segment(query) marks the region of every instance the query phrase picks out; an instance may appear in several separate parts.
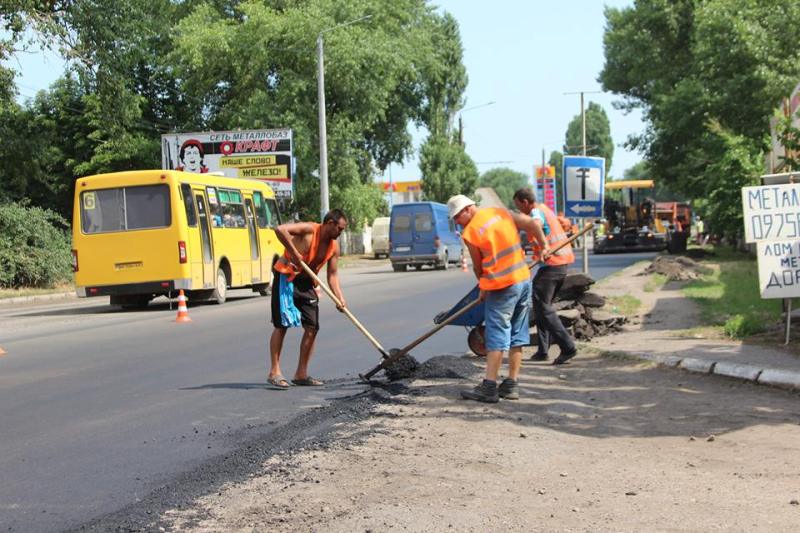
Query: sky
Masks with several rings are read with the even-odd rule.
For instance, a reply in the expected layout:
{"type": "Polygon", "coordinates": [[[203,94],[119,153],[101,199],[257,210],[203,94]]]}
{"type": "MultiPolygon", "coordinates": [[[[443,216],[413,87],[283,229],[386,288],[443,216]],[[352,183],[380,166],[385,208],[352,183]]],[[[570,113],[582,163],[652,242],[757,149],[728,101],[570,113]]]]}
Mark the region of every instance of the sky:
{"type": "MultiPolygon", "coordinates": [[[[630,134],[641,133],[644,127],[638,112],[626,115],[611,106],[619,97],[607,93],[587,94],[602,89],[596,79],[604,64],[602,38],[605,25],[604,6],[623,7],[633,4],[631,0],[496,0],[489,2],[474,0],[440,0],[431,2],[458,20],[464,51],[464,61],[469,79],[465,95],[466,101],[462,115],[466,148],[481,173],[501,165],[531,175],[534,165],[541,164],[543,148],[548,159],[551,151],[562,149],[567,125],[572,118],[580,113],[580,95],[567,93],[586,91],[585,106],[591,101],[599,103],[608,113],[615,150],[609,176],[617,178],[642,158],[637,153],[626,151],[622,145],[630,134]]],[[[64,63],[55,53],[22,53],[12,65],[21,68],[22,76],[17,78],[21,99],[30,98],[39,90],[45,89],[63,72],[64,63]]],[[[415,156],[403,165],[393,164],[389,171],[394,181],[411,181],[420,179],[418,160],[415,156]]],[[[425,140],[426,131],[413,130],[415,149],[425,140]]]]}

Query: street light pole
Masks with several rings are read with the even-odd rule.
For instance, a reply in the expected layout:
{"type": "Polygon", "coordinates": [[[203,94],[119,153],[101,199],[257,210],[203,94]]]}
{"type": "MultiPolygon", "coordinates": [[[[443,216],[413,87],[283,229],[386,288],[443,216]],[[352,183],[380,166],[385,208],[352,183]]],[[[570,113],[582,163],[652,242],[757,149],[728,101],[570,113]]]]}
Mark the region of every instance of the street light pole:
{"type": "Polygon", "coordinates": [[[328,171],[327,144],[326,114],[324,80],[324,51],[323,34],[342,27],[351,25],[371,18],[371,15],[367,15],[323,30],[319,33],[317,40],[318,84],[318,110],[320,154],[319,174],[320,184],[320,207],[321,211],[320,222],[329,210],[329,194],[328,171]]]}
{"type": "Polygon", "coordinates": [[[320,222],[329,211],[329,197],[328,176],[326,114],[324,82],[324,49],[322,33],[320,33],[317,40],[318,80],[318,110],[319,132],[319,153],[320,157],[319,170],[321,211],[320,222]]]}

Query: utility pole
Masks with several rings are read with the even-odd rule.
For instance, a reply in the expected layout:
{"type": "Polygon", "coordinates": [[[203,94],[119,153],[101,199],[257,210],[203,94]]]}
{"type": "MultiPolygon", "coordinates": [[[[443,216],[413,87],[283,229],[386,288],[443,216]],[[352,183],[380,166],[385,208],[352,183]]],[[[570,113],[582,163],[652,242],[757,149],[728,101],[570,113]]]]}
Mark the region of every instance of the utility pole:
{"type": "MultiPolygon", "coordinates": [[[[581,106],[582,136],[582,154],[585,158],[587,149],[586,142],[586,122],[584,100],[584,93],[583,90],[580,94],[581,106]]],[[[589,270],[588,245],[587,236],[585,232],[582,237],[582,247],[583,273],[588,274],[589,270]]],[[[585,179],[582,179],[582,185],[583,197],[585,197],[585,179]]]]}
{"type": "Polygon", "coordinates": [[[329,194],[328,171],[327,144],[326,114],[324,80],[324,53],[323,34],[338,28],[351,25],[367,19],[371,18],[371,14],[366,16],[343,23],[320,31],[317,41],[318,83],[318,110],[320,154],[319,174],[320,184],[320,205],[321,211],[320,222],[329,210],[329,194]]]}
{"type": "Polygon", "coordinates": [[[321,212],[320,222],[329,211],[329,201],[327,145],[326,115],[324,81],[324,48],[322,34],[321,32],[317,40],[318,80],[318,111],[319,133],[319,141],[320,145],[319,149],[320,161],[319,168],[321,212]]]}

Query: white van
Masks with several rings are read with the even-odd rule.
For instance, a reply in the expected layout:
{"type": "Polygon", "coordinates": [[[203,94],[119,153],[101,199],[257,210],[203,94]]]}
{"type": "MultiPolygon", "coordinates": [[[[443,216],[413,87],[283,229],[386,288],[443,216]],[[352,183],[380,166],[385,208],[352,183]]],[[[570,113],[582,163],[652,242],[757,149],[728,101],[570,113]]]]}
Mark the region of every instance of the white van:
{"type": "Polygon", "coordinates": [[[372,249],[376,259],[383,255],[388,257],[390,252],[389,241],[390,217],[379,217],[374,220],[372,227],[372,249]]]}

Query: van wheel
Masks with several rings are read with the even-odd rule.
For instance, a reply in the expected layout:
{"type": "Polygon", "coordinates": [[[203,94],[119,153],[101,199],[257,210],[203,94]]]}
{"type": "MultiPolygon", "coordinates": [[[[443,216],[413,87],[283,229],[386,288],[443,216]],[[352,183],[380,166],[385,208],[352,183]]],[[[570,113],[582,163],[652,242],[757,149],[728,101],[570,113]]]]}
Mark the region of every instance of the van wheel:
{"type": "Polygon", "coordinates": [[[225,273],[222,269],[218,269],[217,274],[215,287],[210,298],[214,303],[221,304],[225,303],[227,294],[227,279],[225,273]]]}
{"type": "Polygon", "coordinates": [[[449,253],[445,250],[444,258],[442,263],[438,265],[438,268],[442,270],[448,270],[450,266],[449,257],[449,253]]]}
{"type": "Polygon", "coordinates": [[[424,265],[420,264],[416,265],[414,267],[417,271],[421,271],[424,265]]]}
{"type": "Polygon", "coordinates": [[[406,265],[402,264],[392,264],[393,270],[396,272],[405,272],[406,270],[406,265]]]}

